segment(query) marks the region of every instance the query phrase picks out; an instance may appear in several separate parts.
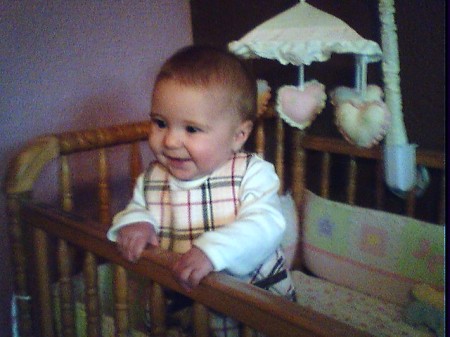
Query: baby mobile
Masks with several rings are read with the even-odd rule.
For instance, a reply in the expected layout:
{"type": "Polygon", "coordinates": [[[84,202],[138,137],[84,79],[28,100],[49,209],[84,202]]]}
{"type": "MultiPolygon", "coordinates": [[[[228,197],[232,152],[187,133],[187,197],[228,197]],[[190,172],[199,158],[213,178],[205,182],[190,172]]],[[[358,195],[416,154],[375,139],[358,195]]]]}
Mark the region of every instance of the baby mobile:
{"type": "MultiPolygon", "coordinates": [[[[330,91],[330,102],[334,106],[335,120],[338,129],[345,139],[356,146],[369,148],[377,144],[386,136],[384,153],[386,177],[386,182],[391,189],[398,192],[409,191],[415,184],[415,145],[407,144],[406,134],[401,109],[401,101],[398,74],[398,50],[395,25],[393,17],[394,9],[393,0],[379,0],[379,4],[382,38],[384,55],[376,42],[362,38],[358,33],[341,20],[312,6],[301,0],[298,4],[255,27],[238,41],[231,42],[228,46],[232,52],[246,58],[264,58],[276,60],[283,65],[291,64],[298,67],[298,85],[283,85],[277,90],[276,109],[286,123],[301,130],[308,128],[325,106],[327,97],[324,85],[316,80],[304,81],[305,67],[314,62],[328,61],[332,53],[351,53],[355,55],[355,84],[353,88],[341,86],[330,91]],[[386,104],[383,100],[384,92],[379,86],[367,84],[367,67],[369,63],[381,61],[383,57],[382,63],[386,93],[386,104]]],[[[270,88],[266,81],[258,80],[260,110],[270,96],[270,88]]]]}

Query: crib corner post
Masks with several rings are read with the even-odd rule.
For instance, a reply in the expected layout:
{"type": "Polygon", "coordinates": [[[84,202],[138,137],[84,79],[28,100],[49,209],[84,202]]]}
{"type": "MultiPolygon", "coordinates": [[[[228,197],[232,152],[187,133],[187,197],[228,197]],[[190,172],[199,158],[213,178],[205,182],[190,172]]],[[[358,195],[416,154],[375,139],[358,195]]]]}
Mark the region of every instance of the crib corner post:
{"type": "Polygon", "coordinates": [[[31,298],[28,285],[27,273],[28,267],[26,264],[27,259],[24,242],[23,227],[20,217],[20,201],[24,199],[30,199],[31,193],[26,192],[17,194],[11,193],[7,193],[7,215],[10,238],[11,252],[11,257],[14,270],[14,290],[13,299],[17,306],[17,322],[16,322],[19,335],[24,337],[33,336],[33,328],[31,310],[31,298]]]}

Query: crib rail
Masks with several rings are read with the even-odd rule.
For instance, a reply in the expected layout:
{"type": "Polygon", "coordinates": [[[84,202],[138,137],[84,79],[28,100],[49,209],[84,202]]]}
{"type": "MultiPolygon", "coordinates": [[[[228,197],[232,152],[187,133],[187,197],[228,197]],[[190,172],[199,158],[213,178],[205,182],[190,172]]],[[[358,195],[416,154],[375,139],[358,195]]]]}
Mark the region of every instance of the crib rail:
{"type": "MultiPolygon", "coordinates": [[[[132,271],[148,279],[151,285],[152,335],[165,336],[163,288],[169,288],[194,299],[196,336],[208,336],[206,321],[207,307],[236,318],[245,325],[241,336],[251,336],[251,327],[270,336],[366,336],[367,334],[307,309],[296,305],[249,285],[245,285],[224,274],[213,274],[207,277],[196,290],[186,293],[172,278],[169,267],[176,255],[155,248],[146,251],[140,261],[134,264],[127,262],[120,256],[112,243],[106,240],[106,232],[111,220],[111,200],[107,149],[125,145],[130,147],[130,166],[131,186],[142,169],[139,144],[147,139],[150,126],[147,122],[46,136],[38,139],[26,147],[11,164],[6,179],[6,186],[15,272],[16,293],[18,301],[21,336],[56,336],[53,318],[51,284],[57,281],[60,289],[62,336],[75,336],[73,298],[71,279],[76,272],[83,271],[86,290],[87,336],[101,336],[101,308],[98,297],[97,266],[106,261],[114,262],[115,305],[114,309],[116,336],[126,336],[129,331],[127,299],[127,271],[132,271]],[[72,175],[68,158],[74,154],[97,151],[98,191],[98,217],[94,222],[74,214],[72,175]],[[32,195],[34,185],[45,166],[56,159],[60,164],[60,183],[61,205],[59,209],[36,203],[32,195]]],[[[282,181],[282,190],[291,190],[300,211],[305,187],[316,189],[316,193],[332,198],[342,196],[334,192],[335,171],[342,173],[343,189],[339,183],[336,189],[343,190],[343,200],[352,204],[358,204],[358,195],[366,196],[367,190],[358,191],[359,182],[365,171],[365,164],[359,161],[370,161],[370,166],[375,168],[375,175],[368,177],[373,181],[375,208],[385,209],[386,204],[390,205],[389,192],[384,187],[380,148],[360,149],[339,140],[310,136],[289,127],[269,112],[257,125],[254,135],[255,150],[273,161],[282,181]],[[317,180],[316,188],[310,184],[310,171],[317,180]],[[266,153],[271,142],[276,144],[273,153],[266,153]],[[272,140],[268,140],[268,132],[274,133],[272,140]],[[342,167],[341,155],[347,158],[342,167]],[[306,169],[311,160],[315,166],[306,169]]],[[[434,152],[418,151],[417,163],[435,171],[439,179],[437,186],[440,209],[432,212],[440,216],[435,223],[444,223],[445,189],[444,155],[434,152]]],[[[413,217],[417,209],[417,194],[413,190],[405,200],[400,200],[402,210],[413,217]]],[[[301,268],[301,256],[298,255],[295,265],[301,268]]]]}
{"type": "MultiPolygon", "coordinates": [[[[169,270],[170,265],[176,257],[173,253],[154,248],[145,251],[143,258],[136,263],[131,263],[123,259],[118,253],[113,244],[105,239],[106,231],[100,224],[77,218],[57,210],[31,203],[23,203],[21,215],[25,225],[33,227],[35,236],[54,236],[80,248],[148,278],[157,283],[188,296],[212,309],[222,312],[243,322],[247,325],[270,336],[350,336],[366,336],[366,335],[322,315],[306,309],[254,287],[240,282],[227,275],[216,273],[206,277],[199,287],[188,293],[176,283],[169,270]]],[[[38,284],[38,296],[41,308],[50,308],[51,298],[48,280],[51,275],[42,275],[49,272],[44,267],[40,272],[38,284]]],[[[40,316],[42,329],[46,336],[52,336],[52,314],[43,312],[40,316]]],[[[49,262],[41,255],[36,262],[37,267],[49,262]]],[[[125,336],[128,329],[126,319],[122,324],[122,332],[118,334],[125,336]]],[[[199,327],[196,336],[210,336],[199,327]]],[[[48,245],[40,243],[39,248],[40,252],[48,245]]],[[[127,287],[124,283],[121,288],[126,291],[127,287]]],[[[126,303],[122,303],[122,309],[125,309],[126,303]]],[[[94,320],[98,323],[98,317],[94,320]]]]}

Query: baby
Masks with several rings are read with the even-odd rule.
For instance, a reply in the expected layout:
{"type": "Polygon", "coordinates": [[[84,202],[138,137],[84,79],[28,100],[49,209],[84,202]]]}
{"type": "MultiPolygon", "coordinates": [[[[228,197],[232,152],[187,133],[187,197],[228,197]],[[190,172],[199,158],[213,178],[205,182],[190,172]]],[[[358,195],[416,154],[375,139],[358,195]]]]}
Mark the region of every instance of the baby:
{"type": "MultiPolygon", "coordinates": [[[[108,232],[108,238],[116,242],[120,252],[128,261],[136,261],[147,245],[157,246],[182,254],[172,268],[173,275],[186,290],[196,287],[206,275],[213,271],[221,271],[295,301],[295,295],[289,273],[286,269],[280,244],[286,224],[282,214],[278,193],[279,181],[272,165],[254,154],[241,151],[251,132],[256,115],[256,82],[240,59],[228,52],[205,46],[190,46],[179,51],[163,65],[155,81],[150,115],[152,124],[149,139],[149,145],[156,159],[137,180],[132,199],[126,208],[114,217],[112,226],[108,232]]],[[[209,323],[217,335],[231,327],[238,327],[233,320],[223,317],[220,323],[217,314],[209,323]]]]}

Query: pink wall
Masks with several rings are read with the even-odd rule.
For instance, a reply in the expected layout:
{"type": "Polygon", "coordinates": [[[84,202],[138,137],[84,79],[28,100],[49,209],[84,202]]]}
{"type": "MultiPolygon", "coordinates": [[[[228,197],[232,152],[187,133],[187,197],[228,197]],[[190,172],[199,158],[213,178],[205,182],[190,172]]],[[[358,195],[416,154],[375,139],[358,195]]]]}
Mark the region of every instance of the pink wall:
{"type": "MultiPolygon", "coordinates": [[[[59,1],[49,2],[0,0],[0,67],[1,71],[0,90],[0,176],[4,179],[6,164],[28,140],[40,134],[100,126],[145,119],[149,111],[150,93],[154,76],[164,59],[180,47],[192,43],[191,19],[188,0],[118,1],[59,1]]],[[[0,264],[1,271],[0,284],[0,330],[5,337],[9,335],[9,307],[12,281],[7,227],[4,212],[5,200],[3,192],[0,196],[0,264]]]]}

